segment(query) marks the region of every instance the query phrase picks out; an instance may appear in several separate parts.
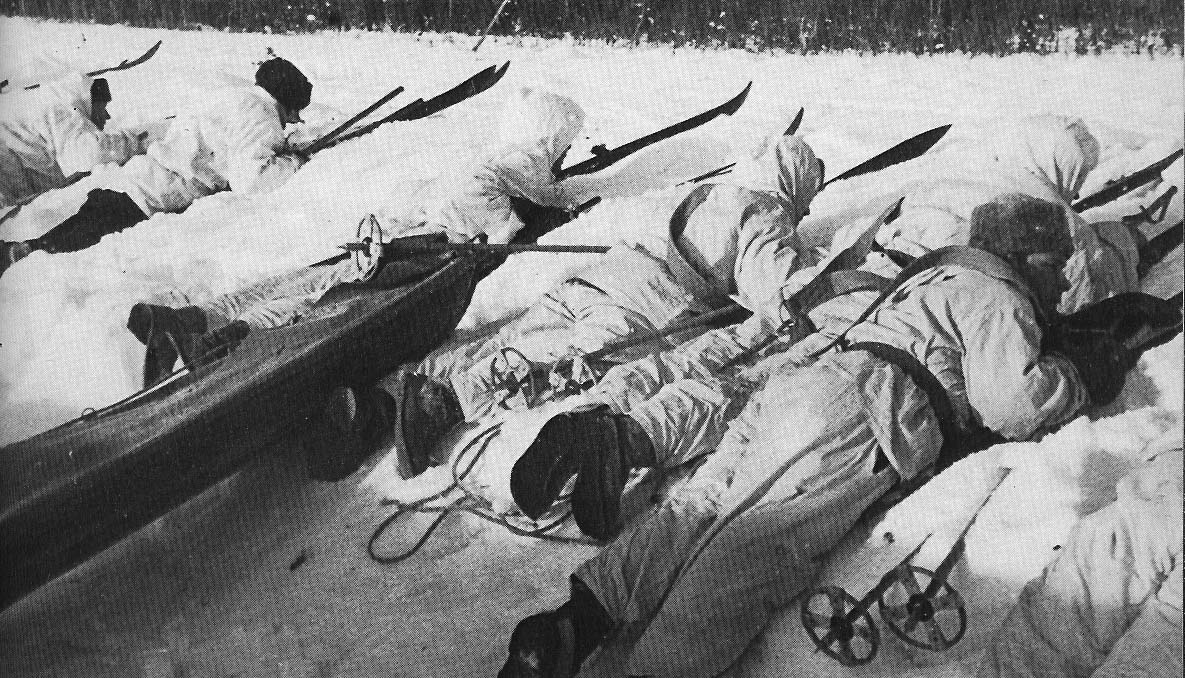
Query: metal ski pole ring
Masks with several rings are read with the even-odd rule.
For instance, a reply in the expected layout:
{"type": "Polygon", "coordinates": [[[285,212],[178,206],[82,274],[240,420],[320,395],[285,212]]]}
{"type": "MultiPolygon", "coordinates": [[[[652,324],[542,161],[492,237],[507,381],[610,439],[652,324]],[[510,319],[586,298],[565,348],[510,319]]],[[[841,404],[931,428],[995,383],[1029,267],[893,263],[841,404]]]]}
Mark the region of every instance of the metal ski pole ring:
{"type": "Polygon", "coordinates": [[[374,214],[369,214],[360,221],[356,230],[356,241],[368,245],[367,249],[355,249],[350,252],[356,269],[363,272],[362,281],[368,280],[377,272],[382,250],[383,235],[381,227],[374,214]]]}
{"type": "Polygon", "coordinates": [[[494,393],[498,394],[498,405],[507,410],[521,409],[510,402],[521,395],[522,406],[528,408],[532,407],[538,395],[538,389],[534,381],[534,367],[521,351],[513,347],[503,347],[493,358],[490,365],[491,377],[494,393]]]}
{"type": "Polygon", "coordinates": [[[967,629],[967,614],[964,602],[959,593],[947,581],[941,582],[941,587],[935,595],[927,596],[928,589],[936,574],[927,568],[906,564],[898,569],[894,584],[879,598],[878,605],[882,619],[889,629],[902,640],[912,646],[938,652],[944,651],[952,647],[962,639],[967,629]]]}
{"type": "Polygon", "coordinates": [[[859,606],[859,601],[841,587],[830,585],[818,588],[811,592],[803,602],[801,614],[802,623],[809,637],[818,650],[846,666],[857,666],[869,663],[876,656],[880,642],[879,631],[866,609],[854,619],[850,619],[852,611],[859,606]]]}

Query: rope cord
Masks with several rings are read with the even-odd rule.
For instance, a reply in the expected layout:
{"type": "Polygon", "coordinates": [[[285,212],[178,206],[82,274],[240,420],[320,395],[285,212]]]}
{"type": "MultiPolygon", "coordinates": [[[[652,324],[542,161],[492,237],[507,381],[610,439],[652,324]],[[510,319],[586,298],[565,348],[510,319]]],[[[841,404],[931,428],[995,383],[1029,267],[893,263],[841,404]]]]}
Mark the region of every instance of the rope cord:
{"type": "Polygon", "coordinates": [[[368,541],[367,552],[371,559],[383,564],[396,564],[404,561],[417,553],[449,514],[453,512],[463,512],[501,526],[516,535],[564,543],[594,545],[600,544],[587,538],[549,534],[565,522],[572,512],[567,511],[551,522],[534,529],[525,529],[513,523],[493,509],[489,501],[468,488],[463,481],[472,471],[487,449],[494,436],[501,428],[503,422],[498,422],[475,436],[456,454],[451,465],[452,481],[446,488],[434,494],[406,504],[395,502],[396,509],[376,527],[368,541]],[[439,514],[411,547],[402,552],[387,555],[376,552],[376,544],[389,527],[402,517],[412,513],[429,514],[439,514]],[[443,505],[428,505],[459,490],[462,494],[450,503],[443,505]],[[477,449],[465,469],[460,471],[462,461],[470,451],[477,449]]]}

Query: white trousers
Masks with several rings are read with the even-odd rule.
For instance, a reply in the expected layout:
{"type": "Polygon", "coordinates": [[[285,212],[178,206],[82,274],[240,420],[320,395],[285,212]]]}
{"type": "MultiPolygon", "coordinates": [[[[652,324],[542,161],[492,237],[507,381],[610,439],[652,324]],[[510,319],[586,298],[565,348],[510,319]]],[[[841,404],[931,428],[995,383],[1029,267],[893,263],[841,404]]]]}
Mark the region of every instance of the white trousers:
{"type": "MultiPolygon", "coordinates": [[[[849,531],[866,508],[895,484],[899,475],[887,464],[874,472],[880,447],[869,418],[862,376],[874,370],[893,381],[909,380],[899,369],[862,353],[826,356],[817,365],[775,373],[728,430],[715,453],[658,509],[630,527],[599,554],[581,566],[575,574],[592,590],[626,639],[638,638],[630,654],[628,674],[691,678],[715,676],[731,665],[767,624],[773,612],[803,591],[816,575],[818,557],[832,548],[849,531]]],[[[933,456],[940,441],[933,436],[916,442],[914,453],[933,456]]],[[[902,385],[908,398],[925,399],[925,395],[907,383],[902,385]]]]}
{"type": "Polygon", "coordinates": [[[202,307],[209,313],[216,314],[230,320],[243,320],[253,328],[262,329],[279,327],[290,324],[307,314],[313,305],[335,286],[360,279],[363,273],[350,257],[332,264],[303,267],[295,271],[270,277],[259,282],[213,299],[202,307]]]}
{"type": "MultiPolygon", "coordinates": [[[[458,397],[467,421],[473,421],[501,410],[502,394],[495,379],[496,365],[503,362],[503,349],[521,356],[531,363],[548,367],[562,358],[578,353],[585,354],[602,348],[609,342],[661,329],[646,315],[618,301],[608,294],[578,279],[563,282],[546,294],[520,317],[502,328],[492,337],[475,345],[468,345],[441,355],[430,356],[419,367],[420,371],[434,377],[450,381],[458,397]]],[[[667,340],[657,340],[649,344],[612,355],[612,360],[630,360],[650,352],[669,348],[673,345],[667,340]]],[[[678,317],[685,300],[672,300],[672,316],[678,317]]],[[[675,339],[684,339],[689,335],[683,334],[675,339]]]]}

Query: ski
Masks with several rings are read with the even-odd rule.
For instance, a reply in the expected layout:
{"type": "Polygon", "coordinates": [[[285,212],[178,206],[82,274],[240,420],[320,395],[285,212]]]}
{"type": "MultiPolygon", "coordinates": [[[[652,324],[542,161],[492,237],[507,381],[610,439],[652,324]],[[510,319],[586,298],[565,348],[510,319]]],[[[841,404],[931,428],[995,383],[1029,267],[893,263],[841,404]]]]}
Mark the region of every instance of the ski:
{"type": "Polygon", "coordinates": [[[851,178],[876,171],[920,157],[941,140],[950,128],[948,124],[924,132],[893,146],[885,151],[841,174],[823,183],[819,190],[834,182],[851,178]]]}
{"type": "Polygon", "coordinates": [[[370,105],[312,143],[301,152],[311,155],[324,148],[338,136],[405,90],[400,86],[392,90],[370,105]]]}
{"type": "Polygon", "coordinates": [[[423,102],[398,120],[415,120],[427,117],[487,90],[500,81],[508,69],[510,64],[506,62],[483,79],[479,80],[469,80],[433,98],[423,102]]]}
{"type": "MultiPolygon", "coordinates": [[[[922,133],[903,141],[821,185],[820,191],[830,183],[851,178],[876,171],[920,157],[937,143],[949,129],[951,125],[945,125],[922,133]]],[[[737,163],[733,163],[678,184],[693,183],[728,174],[737,163]]],[[[791,134],[797,129],[793,123],[786,133],[791,134]]]]}
{"type": "MultiPolygon", "coordinates": [[[[95,77],[106,73],[130,69],[143,63],[152,58],[160,47],[163,41],[158,41],[143,54],[137,58],[130,61],[125,59],[118,65],[93,71],[86,73],[87,77],[95,77]]],[[[24,87],[25,90],[32,90],[41,87],[41,82],[24,87]]]]}
{"type": "Polygon", "coordinates": [[[489,89],[502,78],[509,66],[509,61],[498,68],[487,67],[456,86],[428,100],[417,99],[385,117],[340,135],[330,141],[319,150],[333,147],[340,143],[369,134],[379,127],[390,122],[415,120],[432,115],[489,89]]]}
{"type": "Polygon", "coordinates": [[[594,157],[560,170],[556,174],[556,180],[562,180],[572,176],[588,174],[599,171],[644,148],[653,144],[702,125],[721,115],[731,115],[737,111],[744,102],[752,86],[751,81],[738,95],[721,105],[680,122],[642,137],[613,149],[594,149],[594,157]]]}
{"type": "Polygon", "coordinates": [[[1181,245],[1183,236],[1185,232],[1185,224],[1178,220],[1177,224],[1152,238],[1139,249],[1139,260],[1137,266],[1138,277],[1143,278],[1152,267],[1159,263],[1170,253],[1181,245]]]}
{"type": "Polygon", "coordinates": [[[1072,209],[1079,213],[1111,202],[1142,186],[1158,176],[1181,157],[1184,149],[1179,149],[1164,158],[1148,166],[1129,175],[1107,183],[1103,188],[1088,196],[1072,204],[1072,209]]]}
{"type": "Polygon", "coordinates": [[[800,126],[804,116],[805,110],[804,108],[800,107],[800,109],[788,127],[783,134],[783,136],[794,135],[800,126]]]}
{"type": "MultiPolygon", "coordinates": [[[[675,186],[681,186],[690,183],[696,183],[730,173],[737,163],[733,162],[679,183],[675,186]]],[[[794,135],[797,131],[804,117],[805,109],[800,107],[800,109],[788,127],[783,133],[783,136],[794,135]]]]}

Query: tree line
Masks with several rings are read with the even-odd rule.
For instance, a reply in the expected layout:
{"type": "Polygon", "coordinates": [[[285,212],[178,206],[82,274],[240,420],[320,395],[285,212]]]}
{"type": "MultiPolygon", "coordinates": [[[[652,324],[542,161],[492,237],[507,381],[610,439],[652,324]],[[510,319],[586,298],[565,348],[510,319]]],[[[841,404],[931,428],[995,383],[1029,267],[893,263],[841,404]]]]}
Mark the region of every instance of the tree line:
{"type": "MultiPolygon", "coordinates": [[[[1117,49],[1153,54],[1182,53],[1183,3],[1179,0],[509,0],[491,34],[554,37],[569,35],[578,40],[743,48],[755,51],[775,49],[806,53],[840,50],[879,52],[1004,54],[1025,52],[1090,54],[1117,49]]],[[[85,22],[115,23],[166,28],[210,28],[247,31],[295,32],[331,29],[352,29],[481,33],[502,0],[0,0],[0,6],[6,14],[85,22]]]]}

